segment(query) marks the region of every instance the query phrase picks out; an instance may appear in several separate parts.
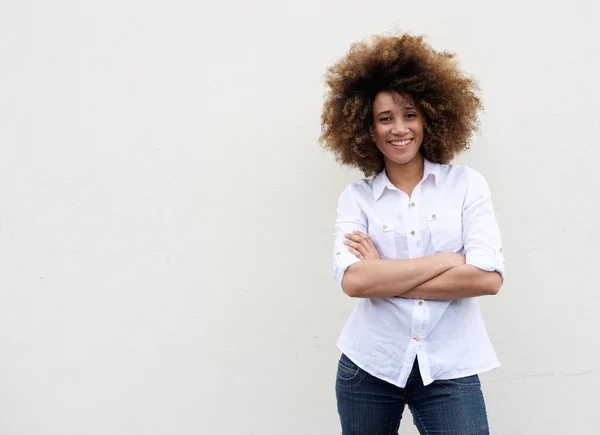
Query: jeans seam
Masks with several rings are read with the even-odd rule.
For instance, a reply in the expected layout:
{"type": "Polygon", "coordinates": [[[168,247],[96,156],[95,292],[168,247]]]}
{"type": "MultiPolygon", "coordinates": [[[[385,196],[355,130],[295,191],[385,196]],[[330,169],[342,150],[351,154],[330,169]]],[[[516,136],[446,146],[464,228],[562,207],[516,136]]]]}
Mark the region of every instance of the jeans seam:
{"type": "MultiPolygon", "coordinates": [[[[345,379],[338,376],[338,380],[337,385],[341,388],[354,388],[362,383],[367,376],[369,374],[365,371],[363,371],[363,376],[354,384],[346,386],[345,385],[341,385],[341,382],[346,382],[350,381],[355,380],[356,376],[350,379],[345,379]]],[[[357,376],[358,374],[360,372],[357,372],[357,376]]]]}
{"type": "Polygon", "coordinates": [[[360,374],[360,370],[357,370],[353,373],[349,373],[346,371],[342,369],[340,369],[339,371],[338,369],[337,377],[342,380],[347,382],[350,381],[354,380],[360,374]],[[351,376],[347,378],[343,376],[340,375],[340,370],[345,374],[351,375],[351,376]]]}
{"type": "Polygon", "coordinates": [[[425,426],[423,421],[420,416],[418,411],[417,410],[415,406],[411,407],[411,411],[416,419],[418,419],[419,422],[424,431],[425,435],[429,434],[429,432],[425,426]]]}
{"type": "Polygon", "coordinates": [[[338,368],[342,371],[348,374],[350,374],[354,376],[358,373],[358,369],[352,369],[344,365],[343,363],[339,362],[338,364],[338,368]]]}
{"type": "Polygon", "coordinates": [[[453,380],[440,380],[438,381],[440,384],[444,382],[451,385],[473,386],[480,386],[480,382],[457,382],[453,380]]]}
{"type": "Polygon", "coordinates": [[[481,388],[479,388],[475,391],[470,390],[466,389],[453,388],[449,386],[441,384],[438,384],[441,386],[449,390],[458,392],[462,393],[479,395],[481,392],[481,388]]]}

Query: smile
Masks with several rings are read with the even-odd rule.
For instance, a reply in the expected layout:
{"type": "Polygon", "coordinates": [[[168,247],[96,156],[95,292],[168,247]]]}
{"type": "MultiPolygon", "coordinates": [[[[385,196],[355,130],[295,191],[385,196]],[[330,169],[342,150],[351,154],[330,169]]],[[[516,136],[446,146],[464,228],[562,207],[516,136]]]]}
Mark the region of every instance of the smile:
{"type": "Polygon", "coordinates": [[[411,139],[407,139],[409,140],[397,141],[391,141],[389,142],[392,146],[397,147],[405,147],[413,140],[411,139]]]}

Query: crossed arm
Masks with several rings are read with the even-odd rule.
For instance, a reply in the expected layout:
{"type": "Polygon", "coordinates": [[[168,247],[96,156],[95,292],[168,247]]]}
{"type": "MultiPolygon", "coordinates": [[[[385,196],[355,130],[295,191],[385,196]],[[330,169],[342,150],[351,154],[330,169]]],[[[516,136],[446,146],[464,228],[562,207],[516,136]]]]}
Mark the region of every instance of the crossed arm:
{"type": "Polygon", "coordinates": [[[371,298],[381,298],[398,297],[437,300],[447,300],[497,294],[502,283],[500,273],[484,271],[474,266],[465,264],[465,257],[454,252],[436,254],[419,258],[403,260],[382,260],[369,236],[356,230],[353,234],[345,234],[348,251],[361,260],[347,269],[342,280],[342,288],[350,297],[371,298]]]}

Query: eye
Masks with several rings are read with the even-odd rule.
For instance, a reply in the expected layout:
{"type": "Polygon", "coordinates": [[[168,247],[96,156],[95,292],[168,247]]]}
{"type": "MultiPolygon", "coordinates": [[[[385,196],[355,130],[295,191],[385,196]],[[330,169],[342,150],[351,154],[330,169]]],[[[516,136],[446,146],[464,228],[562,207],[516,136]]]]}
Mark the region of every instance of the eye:
{"type": "Polygon", "coordinates": [[[417,117],[417,114],[415,113],[408,113],[406,116],[407,119],[413,119],[417,117]]]}
{"type": "Polygon", "coordinates": [[[391,121],[392,118],[388,116],[389,117],[384,117],[380,118],[380,122],[387,122],[391,121]]]}

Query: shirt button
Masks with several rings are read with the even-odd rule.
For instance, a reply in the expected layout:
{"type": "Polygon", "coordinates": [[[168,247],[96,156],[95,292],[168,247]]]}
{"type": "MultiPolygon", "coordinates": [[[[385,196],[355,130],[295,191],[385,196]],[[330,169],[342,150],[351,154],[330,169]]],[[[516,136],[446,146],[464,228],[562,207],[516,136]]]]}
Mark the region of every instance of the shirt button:
{"type": "Polygon", "coordinates": [[[418,342],[420,342],[421,338],[420,340],[420,337],[413,337],[414,340],[418,342]]]}
{"type": "Polygon", "coordinates": [[[384,230],[387,229],[387,225],[384,224],[382,227],[384,230]]]}
{"type": "Polygon", "coordinates": [[[500,247],[499,252],[503,252],[503,249],[501,248],[500,247]]]}
{"type": "Polygon", "coordinates": [[[436,219],[437,215],[436,217],[436,214],[432,214],[431,218],[434,219],[436,219]]]}
{"type": "Polygon", "coordinates": [[[424,305],[423,304],[423,301],[419,301],[418,304],[420,306],[424,305]]]}
{"type": "Polygon", "coordinates": [[[414,230],[410,232],[410,235],[414,236],[415,235],[415,231],[414,230]]]}
{"type": "Polygon", "coordinates": [[[410,204],[411,207],[415,207],[416,205],[414,202],[410,204]]]}

